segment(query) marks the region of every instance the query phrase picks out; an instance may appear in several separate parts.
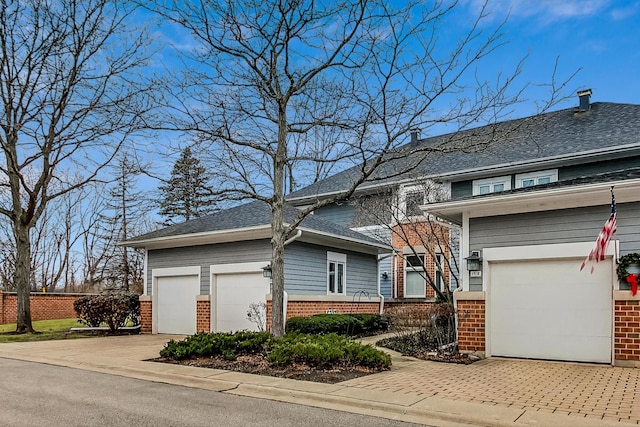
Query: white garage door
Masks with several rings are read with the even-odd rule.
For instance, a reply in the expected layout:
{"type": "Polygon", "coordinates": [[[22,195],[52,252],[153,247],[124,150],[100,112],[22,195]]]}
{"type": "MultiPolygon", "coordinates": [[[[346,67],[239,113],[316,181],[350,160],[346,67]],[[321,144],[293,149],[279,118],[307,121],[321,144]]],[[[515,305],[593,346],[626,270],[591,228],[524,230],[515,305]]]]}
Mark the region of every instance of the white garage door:
{"type": "Polygon", "coordinates": [[[489,308],[490,312],[490,353],[495,356],[502,356],[607,363],[611,363],[612,339],[612,262],[608,260],[597,265],[593,274],[586,271],[579,272],[580,260],[502,262],[490,264],[489,308]]]}
{"type": "Polygon", "coordinates": [[[197,275],[187,275],[183,276],[157,277],[157,329],[158,333],[178,334],[194,334],[196,331],[196,297],[200,292],[200,285],[197,275]]]}
{"type": "Polygon", "coordinates": [[[216,301],[217,309],[214,314],[216,321],[216,332],[228,332],[242,330],[258,330],[258,326],[247,319],[247,312],[251,303],[263,303],[266,301],[265,297],[269,292],[269,279],[264,278],[262,273],[234,273],[230,274],[218,274],[216,277],[216,301]]]}

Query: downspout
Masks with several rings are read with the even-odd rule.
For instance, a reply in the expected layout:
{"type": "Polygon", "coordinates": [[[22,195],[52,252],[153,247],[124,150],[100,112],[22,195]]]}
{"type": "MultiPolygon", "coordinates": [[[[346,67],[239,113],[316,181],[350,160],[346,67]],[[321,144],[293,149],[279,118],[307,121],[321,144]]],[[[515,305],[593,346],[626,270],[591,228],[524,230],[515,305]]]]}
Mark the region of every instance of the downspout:
{"type": "MultiPolygon", "coordinates": [[[[287,313],[288,299],[288,294],[285,289],[283,292],[283,320],[285,323],[285,325],[283,325],[283,330],[286,326],[287,313]]],[[[288,239],[284,242],[284,246],[286,246],[291,243],[298,239],[302,236],[302,230],[298,229],[295,235],[288,239]]]]}

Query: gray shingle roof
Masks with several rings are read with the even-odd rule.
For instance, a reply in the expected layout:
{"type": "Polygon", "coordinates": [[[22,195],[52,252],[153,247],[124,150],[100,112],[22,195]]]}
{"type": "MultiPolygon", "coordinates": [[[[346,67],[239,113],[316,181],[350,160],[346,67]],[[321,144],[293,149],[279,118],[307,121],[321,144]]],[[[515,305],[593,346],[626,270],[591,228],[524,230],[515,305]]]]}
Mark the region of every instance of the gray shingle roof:
{"type": "MultiPolygon", "coordinates": [[[[471,144],[482,144],[490,138],[498,141],[481,150],[421,154],[419,161],[413,158],[393,160],[378,169],[371,183],[365,183],[362,187],[393,182],[398,179],[388,177],[412,169],[401,176],[405,179],[449,175],[503,165],[521,165],[549,158],[610,151],[622,146],[633,145],[640,147],[640,105],[609,103],[591,103],[591,110],[577,113],[575,108],[571,108],[515,120],[420,140],[417,145],[408,144],[399,148],[398,152],[416,150],[431,146],[453,147],[471,144]]],[[[360,166],[356,166],[290,194],[288,199],[308,198],[318,195],[335,193],[346,190],[357,176],[360,166]]]]}
{"type": "MultiPolygon", "coordinates": [[[[271,225],[271,211],[269,205],[261,201],[255,201],[217,212],[213,214],[174,225],[130,239],[125,243],[134,243],[140,241],[193,234],[227,230],[232,230],[271,225]]],[[[365,235],[340,226],[328,221],[310,215],[304,219],[300,227],[315,231],[323,234],[327,234],[349,239],[380,245],[381,242],[365,235]]],[[[290,206],[285,206],[285,222],[290,223],[295,219],[299,212],[297,208],[290,206]]]]}

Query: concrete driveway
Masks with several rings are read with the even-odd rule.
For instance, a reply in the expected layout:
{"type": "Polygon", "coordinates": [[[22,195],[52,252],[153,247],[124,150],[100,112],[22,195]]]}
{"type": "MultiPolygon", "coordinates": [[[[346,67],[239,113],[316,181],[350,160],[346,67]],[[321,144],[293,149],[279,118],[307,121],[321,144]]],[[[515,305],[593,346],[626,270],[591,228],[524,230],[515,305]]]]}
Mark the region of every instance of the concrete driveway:
{"type": "Polygon", "coordinates": [[[149,362],[143,361],[157,356],[160,349],[171,336],[163,335],[130,336],[24,343],[0,344],[0,357],[26,360],[206,389],[247,396],[258,397],[434,425],[619,425],[623,423],[640,424],[640,369],[583,364],[503,359],[489,359],[466,366],[422,361],[410,358],[394,356],[394,368],[390,371],[331,385],[260,376],[226,371],[149,362]]]}

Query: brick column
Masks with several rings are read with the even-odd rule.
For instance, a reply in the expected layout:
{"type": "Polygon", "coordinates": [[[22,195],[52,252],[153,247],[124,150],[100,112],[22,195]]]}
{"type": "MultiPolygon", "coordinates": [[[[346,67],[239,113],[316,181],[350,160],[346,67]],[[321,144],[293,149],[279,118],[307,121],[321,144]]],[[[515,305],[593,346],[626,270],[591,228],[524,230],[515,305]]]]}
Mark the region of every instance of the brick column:
{"type": "Polygon", "coordinates": [[[196,326],[196,332],[204,332],[208,333],[211,332],[211,303],[209,295],[198,295],[196,298],[197,313],[196,326]]]}
{"type": "Polygon", "coordinates": [[[614,324],[614,364],[618,366],[625,366],[640,367],[640,294],[633,297],[629,291],[614,291],[614,297],[615,301],[614,324]]]}
{"type": "Polygon", "coordinates": [[[485,339],[485,307],[484,292],[457,292],[454,294],[457,304],[458,328],[458,346],[460,351],[464,353],[478,352],[484,353],[486,348],[485,339]]]}
{"type": "Polygon", "coordinates": [[[152,324],[153,320],[152,315],[152,300],[151,296],[147,295],[142,295],[139,297],[140,303],[140,311],[141,333],[152,333],[152,324]]]}
{"type": "Polygon", "coordinates": [[[4,324],[5,323],[4,304],[4,294],[1,290],[0,293],[0,324],[4,324]]]}

